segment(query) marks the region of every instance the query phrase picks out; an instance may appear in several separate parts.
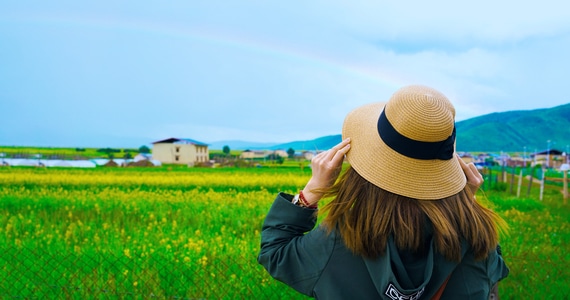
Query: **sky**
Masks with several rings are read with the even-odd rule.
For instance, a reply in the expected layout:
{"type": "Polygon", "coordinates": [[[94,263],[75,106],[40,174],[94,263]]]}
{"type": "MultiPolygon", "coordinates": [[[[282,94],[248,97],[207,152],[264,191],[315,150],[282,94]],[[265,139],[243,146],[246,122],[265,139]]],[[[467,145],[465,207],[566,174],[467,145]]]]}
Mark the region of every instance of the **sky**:
{"type": "Polygon", "coordinates": [[[269,143],[309,140],[328,135],[340,134],[344,117],[351,110],[368,102],[386,101],[397,89],[410,84],[428,85],[444,93],[455,104],[457,121],[495,112],[549,108],[569,103],[568,87],[570,75],[570,10],[565,1],[470,1],[289,1],[3,1],[0,5],[0,146],[86,147],[137,147],[171,137],[192,139],[206,143],[234,140],[269,143]]]}

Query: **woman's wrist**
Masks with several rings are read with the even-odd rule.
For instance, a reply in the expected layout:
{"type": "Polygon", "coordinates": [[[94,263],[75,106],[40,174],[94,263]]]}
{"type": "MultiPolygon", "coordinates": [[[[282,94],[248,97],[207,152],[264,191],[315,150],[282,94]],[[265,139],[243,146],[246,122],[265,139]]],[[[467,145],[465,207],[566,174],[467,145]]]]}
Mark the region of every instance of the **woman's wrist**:
{"type": "Polygon", "coordinates": [[[317,194],[313,192],[305,187],[300,193],[303,197],[302,197],[306,202],[308,205],[309,206],[317,206],[319,201],[321,197],[320,194],[317,194]]]}
{"type": "Polygon", "coordinates": [[[300,206],[309,208],[313,209],[317,209],[318,207],[318,202],[310,202],[306,199],[305,194],[303,190],[301,190],[298,195],[297,193],[292,200],[293,204],[300,206]]]}
{"type": "Polygon", "coordinates": [[[304,195],[303,190],[302,190],[297,194],[293,196],[292,202],[293,204],[299,206],[313,209],[317,209],[318,208],[318,204],[316,203],[312,204],[307,201],[304,195]]]}

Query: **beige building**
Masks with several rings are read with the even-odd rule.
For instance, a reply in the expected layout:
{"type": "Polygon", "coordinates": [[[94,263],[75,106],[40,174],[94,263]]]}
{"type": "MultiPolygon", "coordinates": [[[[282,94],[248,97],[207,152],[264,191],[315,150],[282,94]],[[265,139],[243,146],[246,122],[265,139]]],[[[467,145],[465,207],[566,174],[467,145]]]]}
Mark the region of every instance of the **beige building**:
{"type": "Polygon", "coordinates": [[[539,152],[530,156],[533,160],[533,165],[540,164],[548,168],[560,168],[561,165],[567,161],[565,155],[567,154],[559,150],[551,149],[545,151],[539,152]]]}
{"type": "Polygon", "coordinates": [[[240,154],[240,158],[244,159],[248,159],[263,158],[269,155],[267,151],[263,150],[264,151],[259,151],[245,150],[240,154]]]}
{"type": "Polygon", "coordinates": [[[240,158],[243,159],[258,159],[265,158],[270,155],[273,154],[277,155],[284,158],[288,157],[288,155],[286,151],[282,150],[253,150],[255,151],[249,150],[245,150],[240,154],[240,158]]]}
{"type": "Polygon", "coordinates": [[[198,163],[206,163],[209,159],[208,145],[207,144],[190,139],[176,138],[169,138],[167,139],[153,142],[152,159],[159,161],[164,164],[186,164],[190,166],[193,166],[198,163]]]}

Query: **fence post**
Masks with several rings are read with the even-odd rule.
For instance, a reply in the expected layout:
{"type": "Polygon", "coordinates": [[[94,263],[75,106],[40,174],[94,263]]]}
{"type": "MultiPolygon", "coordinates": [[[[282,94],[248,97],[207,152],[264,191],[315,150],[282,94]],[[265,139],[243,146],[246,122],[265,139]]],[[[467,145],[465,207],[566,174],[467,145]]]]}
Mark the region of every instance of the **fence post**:
{"type": "Polygon", "coordinates": [[[527,192],[527,197],[529,197],[533,181],[534,174],[535,168],[536,167],[532,167],[531,170],[529,182],[527,192]]]}
{"type": "Polygon", "coordinates": [[[513,189],[515,178],[515,170],[516,172],[514,165],[512,168],[510,184],[510,194],[513,194],[513,189]]]}
{"type": "Polygon", "coordinates": [[[488,177],[487,184],[487,190],[491,190],[491,186],[493,178],[492,174],[492,170],[491,168],[487,168],[487,173],[488,177]]]}
{"type": "Polygon", "coordinates": [[[545,168],[542,168],[542,178],[540,188],[540,194],[539,198],[541,202],[543,200],[543,196],[545,180],[545,172],[546,174],[545,168]]]}
{"type": "Polygon", "coordinates": [[[562,189],[562,193],[564,196],[564,204],[565,206],[568,202],[568,170],[564,170],[564,179],[562,180],[562,184],[563,188],[562,189]]]}
{"type": "Polygon", "coordinates": [[[517,191],[517,198],[520,198],[521,187],[522,185],[523,172],[523,168],[520,169],[518,184],[517,191]]]}

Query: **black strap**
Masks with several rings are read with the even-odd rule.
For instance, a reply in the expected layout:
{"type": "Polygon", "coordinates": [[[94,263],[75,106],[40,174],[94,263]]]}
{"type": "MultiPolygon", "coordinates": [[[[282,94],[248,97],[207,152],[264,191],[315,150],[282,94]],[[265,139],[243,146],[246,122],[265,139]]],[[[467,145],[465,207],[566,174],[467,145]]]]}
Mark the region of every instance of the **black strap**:
{"type": "Polygon", "coordinates": [[[454,125],[452,134],[445,140],[437,142],[426,142],[413,140],[397,132],[385,115],[385,110],[383,110],[377,124],[379,134],[382,140],[391,148],[395,151],[407,157],[425,160],[437,159],[446,160],[453,158],[456,130],[454,125]]]}

